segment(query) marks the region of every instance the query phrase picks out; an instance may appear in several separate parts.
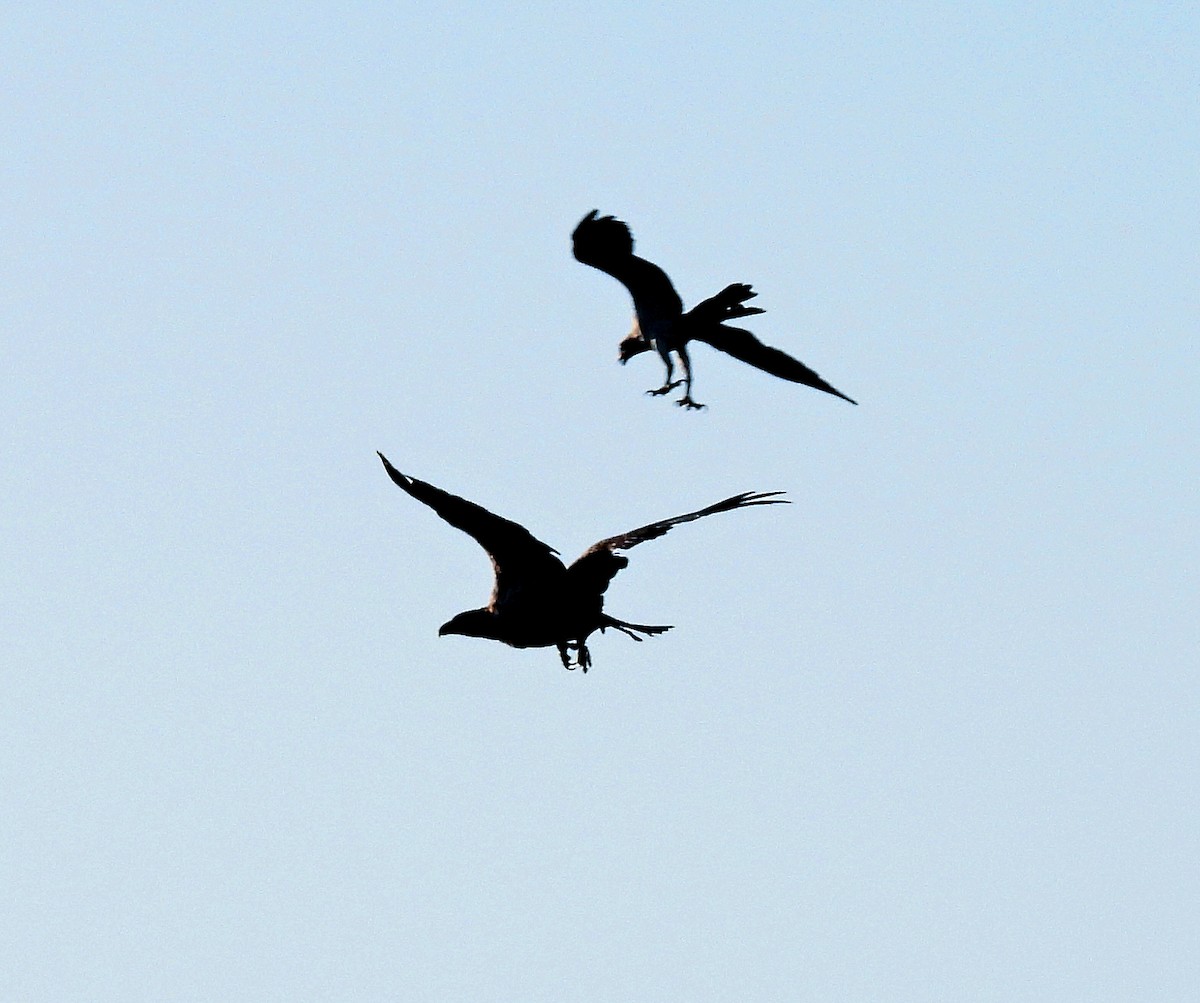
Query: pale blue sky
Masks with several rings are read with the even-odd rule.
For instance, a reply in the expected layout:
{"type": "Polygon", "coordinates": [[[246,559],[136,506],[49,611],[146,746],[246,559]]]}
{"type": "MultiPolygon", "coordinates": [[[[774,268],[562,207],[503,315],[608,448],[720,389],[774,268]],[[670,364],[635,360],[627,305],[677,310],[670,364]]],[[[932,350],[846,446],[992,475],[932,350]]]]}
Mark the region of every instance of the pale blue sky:
{"type": "Polygon", "coordinates": [[[0,610],[6,693],[0,703],[0,998],[16,1000],[1110,1000],[1195,998],[1200,991],[1197,623],[1200,16],[1190,4],[530,4],[516,12],[471,5],[59,5],[7,10],[1,32],[0,417],[7,432],[0,516],[7,586],[0,610]],[[786,489],[795,504],[706,519],[638,549],[608,595],[615,616],[677,628],[645,644],[598,634],[589,675],[563,672],[554,653],[435,635],[440,622],[486,599],[491,575],[482,551],[388,482],[374,449],[404,470],[518,519],[570,559],[600,537],[746,490],[786,489]],[[621,216],[691,304],[732,281],[752,281],[767,312],[749,325],[861,402],[859,409],[698,349],[697,415],[641,395],[662,378],[656,359],[615,364],[630,305],[618,283],[570,258],[570,229],[592,207],[621,216]]]}

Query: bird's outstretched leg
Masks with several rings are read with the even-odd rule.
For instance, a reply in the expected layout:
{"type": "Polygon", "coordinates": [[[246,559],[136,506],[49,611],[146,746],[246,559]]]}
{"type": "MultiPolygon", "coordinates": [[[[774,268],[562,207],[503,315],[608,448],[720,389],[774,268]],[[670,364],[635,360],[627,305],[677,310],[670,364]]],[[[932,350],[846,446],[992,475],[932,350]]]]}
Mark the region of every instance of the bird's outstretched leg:
{"type": "Polygon", "coordinates": [[[681,381],[685,386],[685,395],[676,402],[678,406],[695,410],[704,409],[706,405],[695,402],[691,396],[692,375],[689,357],[685,346],[681,346],[678,351],[685,378],[681,381]]]}
{"type": "Polygon", "coordinates": [[[590,653],[586,645],[581,642],[565,642],[557,645],[562,663],[567,670],[572,671],[578,667],[586,674],[592,663],[590,653]],[[570,656],[569,651],[573,647],[577,653],[573,662],[570,656]]]}
{"type": "Polygon", "coordinates": [[[660,346],[659,353],[665,364],[666,368],[666,372],[663,385],[659,388],[646,391],[647,395],[656,396],[665,395],[680,385],[684,380],[672,380],[674,366],[669,351],[663,351],[660,346]]]}

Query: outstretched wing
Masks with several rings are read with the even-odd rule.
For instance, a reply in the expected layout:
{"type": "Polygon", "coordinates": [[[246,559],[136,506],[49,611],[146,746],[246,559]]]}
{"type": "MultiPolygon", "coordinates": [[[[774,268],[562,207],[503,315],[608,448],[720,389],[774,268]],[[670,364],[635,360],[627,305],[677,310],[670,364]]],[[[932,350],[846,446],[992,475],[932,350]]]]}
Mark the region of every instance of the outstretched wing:
{"type": "Polygon", "coordinates": [[[650,323],[663,319],[673,319],[682,314],[682,302],[666,273],[658,266],[633,253],[634,241],[628,225],[612,216],[599,216],[598,210],[592,210],[577,226],[572,234],[572,254],[579,261],[605,272],[624,284],[631,294],[639,318],[650,323]]]}
{"type": "Polygon", "coordinates": [[[758,505],[790,503],[781,497],[782,491],[767,492],[746,492],[723,500],[700,510],[652,523],[631,531],[599,541],[591,547],[568,568],[568,573],[575,582],[597,593],[603,593],[617,572],[628,565],[628,559],[617,552],[664,535],[675,526],[721,512],[758,505]]]}
{"type": "Polygon", "coordinates": [[[490,512],[483,507],[398,471],[382,453],[378,453],[391,480],[409,495],[433,509],[444,521],[468,534],[489,554],[495,571],[498,591],[501,587],[501,575],[505,578],[504,590],[527,578],[539,576],[549,568],[561,573],[562,562],[555,556],[557,552],[520,525],[490,512]]]}
{"type": "Polygon", "coordinates": [[[691,333],[692,339],[702,341],[723,352],[779,378],[809,386],[836,396],[853,404],[858,403],[832,386],[806,365],[778,349],[765,345],[747,331],[721,324],[699,327],[691,333]]]}

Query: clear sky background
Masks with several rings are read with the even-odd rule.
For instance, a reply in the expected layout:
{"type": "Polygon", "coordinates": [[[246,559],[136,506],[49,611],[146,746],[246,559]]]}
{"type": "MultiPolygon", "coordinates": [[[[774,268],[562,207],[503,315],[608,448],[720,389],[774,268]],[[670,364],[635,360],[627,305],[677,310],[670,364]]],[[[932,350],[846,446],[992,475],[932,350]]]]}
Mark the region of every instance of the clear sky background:
{"type": "Polygon", "coordinates": [[[0,761],[0,999],[154,1000],[1181,1000],[1200,996],[1200,687],[1197,678],[1200,15],[1192,4],[775,4],[395,4],[9,6],[1,30],[0,411],[3,433],[0,761]],[[570,559],[599,538],[745,490],[788,490],[793,505],[720,515],[638,548],[607,596],[615,616],[677,628],[644,644],[596,634],[590,674],[563,672],[555,653],[435,635],[440,622],[487,599],[491,571],[480,549],[387,481],[376,448],[404,470],[520,521],[570,559]],[[570,230],[593,207],[623,218],[690,305],[732,281],[752,281],[767,312],[748,325],[862,402],[857,408],[697,348],[699,414],[642,394],[662,380],[654,357],[615,364],[631,305],[618,283],[570,258],[570,230]]]}

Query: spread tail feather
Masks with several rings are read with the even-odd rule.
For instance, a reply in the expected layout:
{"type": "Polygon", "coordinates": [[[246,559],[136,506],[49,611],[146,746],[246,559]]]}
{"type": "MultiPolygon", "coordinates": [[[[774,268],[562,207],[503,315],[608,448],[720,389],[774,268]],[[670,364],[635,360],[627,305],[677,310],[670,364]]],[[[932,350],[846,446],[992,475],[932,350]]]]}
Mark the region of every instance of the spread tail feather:
{"type": "Polygon", "coordinates": [[[644,639],[639,634],[647,636],[655,636],[673,628],[669,625],[661,626],[641,625],[619,620],[606,614],[602,614],[600,629],[602,633],[606,628],[611,627],[627,635],[636,641],[640,642],[644,639]]]}
{"type": "Polygon", "coordinates": [[[736,283],[729,285],[715,295],[697,304],[687,313],[687,319],[698,325],[719,324],[730,320],[764,313],[763,308],[744,306],[745,302],[757,296],[750,285],[745,283],[736,283]]]}

